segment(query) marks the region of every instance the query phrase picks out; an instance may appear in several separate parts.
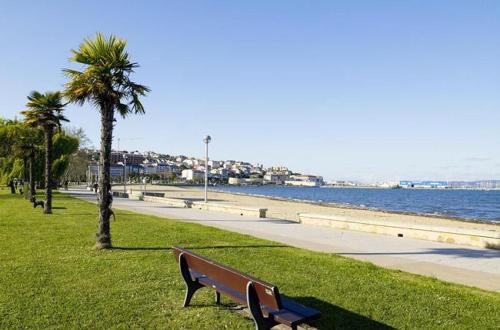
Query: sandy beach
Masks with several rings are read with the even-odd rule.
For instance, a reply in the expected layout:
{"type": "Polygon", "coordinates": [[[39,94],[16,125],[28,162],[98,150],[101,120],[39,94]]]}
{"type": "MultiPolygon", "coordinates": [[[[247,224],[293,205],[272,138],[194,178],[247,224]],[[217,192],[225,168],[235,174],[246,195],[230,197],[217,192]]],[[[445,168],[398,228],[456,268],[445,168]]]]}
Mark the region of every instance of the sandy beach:
{"type": "MultiPolygon", "coordinates": [[[[500,224],[471,221],[440,217],[416,215],[381,211],[324,205],[319,205],[307,202],[283,200],[272,198],[252,196],[223,192],[208,191],[209,201],[217,203],[225,203],[249,207],[268,208],[267,216],[273,218],[286,219],[295,221],[299,220],[297,213],[310,213],[328,215],[342,216],[359,219],[373,219],[397,222],[404,224],[430,224],[443,227],[450,227],[467,229],[490,230],[500,232],[500,224]]],[[[196,187],[190,187],[155,185],[147,185],[147,191],[165,192],[165,197],[171,198],[195,200],[202,201],[204,196],[203,189],[196,187]]],[[[136,190],[140,190],[140,185],[133,185],[126,188],[136,190]]],[[[123,186],[113,186],[114,191],[123,191],[123,186]]]]}

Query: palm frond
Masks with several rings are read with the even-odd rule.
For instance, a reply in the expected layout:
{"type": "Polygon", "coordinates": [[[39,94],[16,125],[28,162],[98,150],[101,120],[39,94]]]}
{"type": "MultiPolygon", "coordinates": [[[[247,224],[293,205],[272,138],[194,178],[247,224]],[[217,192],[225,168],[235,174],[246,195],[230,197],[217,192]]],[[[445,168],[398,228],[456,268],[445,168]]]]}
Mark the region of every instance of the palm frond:
{"type": "Polygon", "coordinates": [[[58,91],[54,92],[47,92],[43,94],[37,91],[32,91],[28,97],[28,101],[26,105],[27,109],[21,112],[25,118],[25,125],[32,127],[37,127],[54,128],[59,127],[62,121],[70,121],[61,114],[67,103],[63,103],[63,97],[62,93],[58,91]]]}
{"type": "Polygon", "coordinates": [[[107,105],[118,112],[123,117],[130,113],[144,113],[144,108],[139,100],[139,96],[145,96],[150,90],[149,88],[132,82],[129,77],[139,65],[131,60],[125,49],[127,44],[126,40],[111,35],[107,37],[101,33],[97,33],[93,39],[87,38],[79,45],[78,49],[72,51],[71,61],[83,65],[83,70],[66,69],[62,70],[69,79],[65,86],[64,96],[72,103],[82,104],[88,102],[101,110],[103,105],[107,105]]]}

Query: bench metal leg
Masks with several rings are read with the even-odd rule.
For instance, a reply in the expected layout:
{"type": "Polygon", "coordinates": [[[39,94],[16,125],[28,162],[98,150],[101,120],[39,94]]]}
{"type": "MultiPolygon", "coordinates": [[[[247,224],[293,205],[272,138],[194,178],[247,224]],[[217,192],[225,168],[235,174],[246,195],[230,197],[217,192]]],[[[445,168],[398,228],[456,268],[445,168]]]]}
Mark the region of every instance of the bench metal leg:
{"type": "Polygon", "coordinates": [[[185,298],[183,303],[183,307],[187,307],[189,304],[195,292],[199,289],[203,287],[203,286],[196,281],[192,280],[187,263],[183,254],[179,254],[179,265],[181,274],[186,284],[186,293],[185,298]]]}
{"type": "Polygon", "coordinates": [[[220,304],[220,294],[217,290],[215,293],[215,302],[216,304],[220,304]]]}
{"type": "Polygon", "coordinates": [[[183,307],[187,307],[189,304],[194,294],[201,286],[197,287],[188,285],[185,297],[183,304],[183,307]]]}
{"type": "Polygon", "coordinates": [[[256,330],[267,330],[272,329],[270,328],[276,324],[269,319],[264,317],[260,305],[259,299],[255,289],[252,282],[248,282],[246,290],[247,304],[254,322],[255,322],[256,330]]]}

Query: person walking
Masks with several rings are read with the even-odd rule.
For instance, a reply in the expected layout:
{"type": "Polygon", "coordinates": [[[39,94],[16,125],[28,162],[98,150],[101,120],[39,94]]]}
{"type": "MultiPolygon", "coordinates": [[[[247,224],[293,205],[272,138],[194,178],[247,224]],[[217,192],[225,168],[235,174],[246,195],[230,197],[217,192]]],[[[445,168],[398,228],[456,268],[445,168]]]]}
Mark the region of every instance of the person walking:
{"type": "Polygon", "coordinates": [[[8,183],[8,188],[9,186],[11,190],[11,194],[15,194],[16,193],[15,189],[15,185],[13,180],[11,178],[10,181],[8,183]]]}

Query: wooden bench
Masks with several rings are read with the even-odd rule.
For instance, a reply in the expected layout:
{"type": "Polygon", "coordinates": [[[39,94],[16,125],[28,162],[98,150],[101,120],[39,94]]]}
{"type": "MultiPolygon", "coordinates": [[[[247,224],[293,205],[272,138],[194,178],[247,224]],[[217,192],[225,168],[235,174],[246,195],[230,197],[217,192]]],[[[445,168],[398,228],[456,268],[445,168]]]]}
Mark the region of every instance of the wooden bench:
{"type": "Polygon", "coordinates": [[[227,296],[239,305],[248,306],[257,330],[268,329],[278,324],[284,324],[296,330],[299,324],[319,318],[321,313],[315,309],[309,308],[281,295],[277,287],[229,267],[215,262],[192,252],[178,247],[173,247],[173,253],[179,264],[180,272],[186,284],[186,293],[183,306],[187,308],[192,297],[197,290],[203,287],[213,288],[215,292],[215,302],[220,305],[220,294],[227,296]]]}

